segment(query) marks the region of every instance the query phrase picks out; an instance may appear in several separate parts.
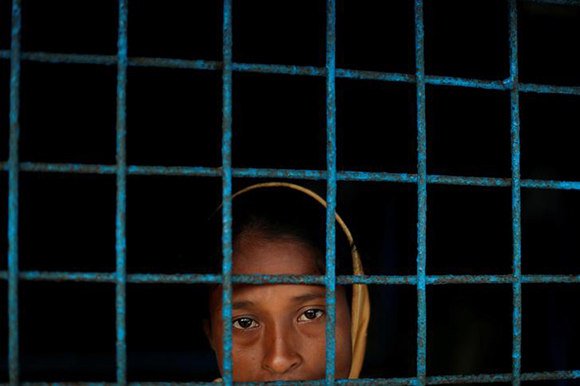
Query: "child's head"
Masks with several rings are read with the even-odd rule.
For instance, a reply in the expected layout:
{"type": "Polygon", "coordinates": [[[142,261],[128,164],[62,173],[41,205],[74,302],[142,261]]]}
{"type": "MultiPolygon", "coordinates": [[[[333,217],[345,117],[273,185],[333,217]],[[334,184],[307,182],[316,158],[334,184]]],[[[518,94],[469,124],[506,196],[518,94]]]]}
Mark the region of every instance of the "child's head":
{"type": "MultiPolygon", "coordinates": [[[[235,381],[259,381],[323,379],[325,371],[325,339],[326,303],[324,286],[271,284],[267,285],[234,285],[232,301],[233,317],[233,377],[235,381]]],[[[260,189],[240,195],[233,201],[233,274],[263,274],[322,275],[325,271],[325,209],[318,203],[300,192],[276,189],[260,189]]],[[[351,324],[349,306],[344,288],[337,287],[336,304],[336,377],[345,378],[349,375],[351,361],[351,324]]],[[[223,351],[222,347],[221,286],[216,286],[210,293],[210,319],[207,323],[206,331],[221,367],[223,351]]],[[[338,262],[344,257],[340,251],[337,255],[338,262]]]]}

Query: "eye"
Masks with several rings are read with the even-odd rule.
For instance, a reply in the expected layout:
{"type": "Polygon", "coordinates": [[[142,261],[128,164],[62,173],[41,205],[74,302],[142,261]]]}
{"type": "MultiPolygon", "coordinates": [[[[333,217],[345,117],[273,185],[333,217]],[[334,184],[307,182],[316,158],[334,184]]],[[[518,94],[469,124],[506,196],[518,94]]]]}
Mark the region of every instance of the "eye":
{"type": "Polygon", "coordinates": [[[247,330],[259,327],[259,324],[254,320],[250,318],[241,318],[234,320],[232,325],[234,329],[243,330],[247,330]]]}
{"type": "Polygon", "coordinates": [[[324,311],[319,309],[308,309],[310,310],[306,310],[298,319],[298,322],[308,322],[319,318],[324,315],[324,311]]]}

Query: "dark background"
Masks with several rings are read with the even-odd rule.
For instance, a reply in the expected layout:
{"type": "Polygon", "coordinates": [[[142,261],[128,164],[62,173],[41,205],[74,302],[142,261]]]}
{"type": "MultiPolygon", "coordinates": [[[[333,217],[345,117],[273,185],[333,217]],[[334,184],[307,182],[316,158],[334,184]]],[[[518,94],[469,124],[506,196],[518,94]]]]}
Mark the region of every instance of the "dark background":
{"type": "MultiPolygon", "coordinates": [[[[20,160],[32,162],[110,164],[115,163],[116,66],[22,63],[20,160]]],[[[20,284],[20,337],[22,381],[115,381],[115,327],[114,284],[30,282],[20,284]]],[[[20,270],[111,272],[115,270],[115,176],[25,173],[20,174],[20,270]]],[[[221,165],[221,72],[129,67],[127,156],[129,165],[216,166],[221,165]]],[[[233,82],[233,167],[325,169],[325,78],[242,73],[234,73],[233,82]]],[[[208,217],[220,202],[220,178],[128,176],[127,201],[128,273],[199,272],[211,248],[200,235],[208,217]]],[[[200,285],[127,285],[127,336],[129,381],[176,381],[211,380],[218,375],[216,361],[201,331],[200,285]]],[[[511,285],[447,285],[427,287],[428,320],[427,375],[511,373],[511,285]]],[[[430,185],[428,191],[427,274],[511,274],[511,189],[430,185]]],[[[427,85],[427,173],[461,176],[511,177],[509,92],[427,85]]],[[[337,79],[337,162],[340,170],[416,173],[416,86],[408,84],[337,79]]],[[[509,77],[507,2],[503,1],[425,1],[425,60],[426,74],[497,80],[509,77]]],[[[417,192],[414,184],[338,182],[338,210],[352,230],[369,274],[416,275],[417,192]]],[[[236,62],[325,66],[325,0],[265,1],[233,1],[234,58],[236,62]]],[[[337,67],[414,74],[413,1],[337,1],[337,67]]],[[[221,60],[222,1],[129,1],[129,56],[221,60]]],[[[109,0],[24,0],[22,50],[116,55],[117,2],[109,0]]],[[[580,97],[521,93],[521,178],[580,181],[577,159],[580,97]]],[[[522,372],[580,369],[578,285],[523,284],[522,372]]],[[[580,192],[522,189],[522,268],[524,274],[580,274],[580,192]]],[[[520,82],[580,86],[580,7],[520,3],[519,8],[520,82]]],[[[372,286],[371,295],[373,307],[364,377],[411,377],[415,375],[417,299],[415,286],[372,286]]],[[[0,60],[0,160],[8,158],[9,60],[0,60]]],[[[0,291],[0,382],[7,382],[7,285],[2,281],[0,291]]],[[[9,49],[11,1],[0,0],[0,50],[9,49]]],[[[6,236],[0,238],[0,270],[7,269],[6,236]]],[[[7,235],[7,205],[0,206],[0,235],[7,235]]],[[[7,202],[7,172],[0,174],[0,201],[7,202]]],[[[297,181],[324,194],[324,182],[297,181]]],[[[538,382],[542,385],[574,385],[578,381],[538,382]]],[[[256,181],[234,179],[235,190],[256,181]]]]}

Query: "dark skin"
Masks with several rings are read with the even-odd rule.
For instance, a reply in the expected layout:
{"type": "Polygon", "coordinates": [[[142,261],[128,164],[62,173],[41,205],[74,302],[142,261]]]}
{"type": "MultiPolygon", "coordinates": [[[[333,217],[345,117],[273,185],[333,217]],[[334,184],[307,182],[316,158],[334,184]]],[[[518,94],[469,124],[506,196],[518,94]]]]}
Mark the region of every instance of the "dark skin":
{"type": "MultiPolygon", "coordinates": [[[[232,299],[233,381],[310,380],[325,378],[325,339],[326,307],[325,290],[324,286],[273,284],[269,285],[234,285],[232,299]]],[[[241,236],[234,246],[233,265],[233,274],[270,274],[315,275],[320,273],[316,266],[316,252],[308,245],[291,239],[274,241],[255,235],[241,236]]],[[[338,288],[336,300],[336,378],[345,378],[349,375],[352,354],[350,313],[345,293],[342,288],[338,288]]],[[[222,287],[216,287],[210,294],[210,320],[205,325],[206,334],[216,354],[221,371],[223,354],[222,345],[223,326],[221,314],[222,308],[222,287]]]]}

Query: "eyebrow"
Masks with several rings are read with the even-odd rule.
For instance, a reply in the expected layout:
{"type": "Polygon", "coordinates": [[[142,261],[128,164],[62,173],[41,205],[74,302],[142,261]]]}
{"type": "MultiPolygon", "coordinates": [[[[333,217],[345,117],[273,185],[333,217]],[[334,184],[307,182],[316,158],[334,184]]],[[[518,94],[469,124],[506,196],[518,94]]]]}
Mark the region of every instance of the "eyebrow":
{"type": "Polygon", "coordinates": [[[232,303],[232,309],[240,309],[249,308],[253,306],[254,306],[255,303],[251,301],[238,301],[232,303]]]}
{"type": "Polygon", "coordinates": [[[325,293],[309,293],[311,294],[306,294],[297,296],[292,298],[292,301],[296,303],[301,303],[306,302],[312,300],[324,299],[326,298],[325,293]]]}
{"type": "MultiPolygon", "coordinates": [[[[305,294],[293,297],[291,300],[294,303],[303,303],[308,301],[321,299],[325,299],[325,293],[308,293],[310,294],[305,294]]],[[[239,309],[250,308],[256,305],[253,301],[245,300],[243,301],[237,301],[232,303],[232,309],[239,309]]]]}

